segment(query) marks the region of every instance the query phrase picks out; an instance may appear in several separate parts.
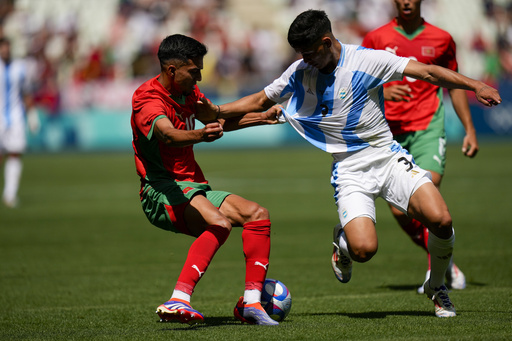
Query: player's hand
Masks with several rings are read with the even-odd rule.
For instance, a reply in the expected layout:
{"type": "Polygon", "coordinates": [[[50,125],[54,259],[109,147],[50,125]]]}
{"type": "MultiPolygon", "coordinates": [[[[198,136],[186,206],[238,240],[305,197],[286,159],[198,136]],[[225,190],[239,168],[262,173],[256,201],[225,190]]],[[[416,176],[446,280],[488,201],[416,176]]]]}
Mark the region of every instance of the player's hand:
{"type": "Polygon", "coordinates": [[[211,102],[207,99],[203,97],[198,101],[196,103],[196,109],[195,118],[204,123],[213,122],[217,120],[219,113],[219,107],[211,102]]]}
{"type": "Polygon", "coordinates": [[[27,122],[29,129],[32,134],[36,134],[39,133],[41,126],[41,122],[38,115],[37,109],[33,108],[28,109],[26,114],[27,120],[27,122]]]}
{"type": "Polygon", "coordinates": [[[210,123],[207,123],[202,129],[202,140],[205,142],[211,142],[216,140],[222,137],[223,135],[223,130],[222,125],[218,122],[214,122],[210,123]]]}
{"type": "Polygon", "coordinates": [[[486,106],[491,107],[491,106],[500,104],[502,100],[498,91],[494,88],[485,84],[481,87],[475,92],[477,100],[486,106]]]}
{"type": "Polygon", "coordinates": [[[282,106],[278,105],[274,105],[265,112],[261,114],[263,114],[263,119],[266,124],[276,124],[280,123],[279,118],[282,114],[282,106]]]}
{"type": "Polygon", "coordinates": [[[476,132],[467,132],[463,140],[462,151],[465,156],[472,158],[476,156],[479,150],[479,148],[476,136],[476,132]]]}
{"type": "Polygon", "coordinates": [[[400,85],[396,84],[398,85],[391,85],[383,88],[384,95],[384,99],[388,101],[392,101],[397,102],[401,101],[410,102],[410,99],[414,97],[412,96],[411,92],[411,88],[406,84],[400,85]]]}

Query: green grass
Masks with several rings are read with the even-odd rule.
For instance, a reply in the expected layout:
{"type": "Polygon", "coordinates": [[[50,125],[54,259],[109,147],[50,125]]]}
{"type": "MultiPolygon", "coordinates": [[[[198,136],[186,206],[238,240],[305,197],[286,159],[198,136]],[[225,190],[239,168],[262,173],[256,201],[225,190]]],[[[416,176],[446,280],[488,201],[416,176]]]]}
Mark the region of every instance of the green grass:
{"type": "Polygon", "coordinates": [[[138,201],[138,183],[131,154],[105,154],[27,155],[21,191],[21,206],[13,210],[0,207],[0,339],[7,340],[399,340],[512,340],[512,248],[511,207],[512,144],[483,144],[476,159],[470,160],[460,155],[458,146],[449,148],[448,166],[442,189],[451,211],[457,233],[455,260],[467,276],[468,288],[450,293],[459,315],[451,320],[434,317],[432,302],[414,292],[422,280],[427,266],[425,253],[412,243],[397,226],[383,201],[377,201],[379,252],[369,263],[355,264],[351,283],[337,283],[330,266],[331,236],[337,217],[330,184],[330,156],[309,146],[301,149],[233,151],[197,150],[197,157],[214,189],[228,190],[260,203],[270,210],[273,224],[271,262],[268,277],[279,279],[289,287],[293,298],[292,310],[287,319],[275,328],[241,325],[232,315],[233,306],[243,291],[244,267],[240,229],[236,229],[218,253],[194,294],[192,305],[206,315],[206,324],[194,327],[173,323],[158,323],[155,308],[169,298],[192,238],[162,231],[146,222],[138,201]]]}

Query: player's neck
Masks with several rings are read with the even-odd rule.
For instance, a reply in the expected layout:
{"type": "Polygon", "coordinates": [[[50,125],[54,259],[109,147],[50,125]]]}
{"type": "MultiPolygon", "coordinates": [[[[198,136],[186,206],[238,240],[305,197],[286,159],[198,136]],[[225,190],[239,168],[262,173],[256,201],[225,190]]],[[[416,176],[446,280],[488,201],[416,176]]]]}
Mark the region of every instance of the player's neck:
{"type": "Polygon", "coordinates": [[[342,50],[341,43],[337,40],[335,40],[333,44],[332,49],[333,50],[331,56],[332,57],[330,63],[323,68],[319,70],[321,73],[325,74],[329,74],[333,72],[336,68],[338,66],[339,60],[341,56],[341,48],[342,50]]]}
{"type": "Polygon", "coordinates": [[[420,16],[414,17],[416,18],[405,19],[399,16],[396,19],[397,25],[402,28],[405,32],[409,34],[414,32],[415,31],[421,26],[423,25],[424,21],[424,19],[420,16]]]}
{"type": "Polygon", "coordinates": [[[173,87],[173,83],[171,79],[169,79],[165,73],[161,73],[158,79],[157,79],[160,84],[169,92],[172,97],[180,98],[182,95],[181,91],[173,87]]]}

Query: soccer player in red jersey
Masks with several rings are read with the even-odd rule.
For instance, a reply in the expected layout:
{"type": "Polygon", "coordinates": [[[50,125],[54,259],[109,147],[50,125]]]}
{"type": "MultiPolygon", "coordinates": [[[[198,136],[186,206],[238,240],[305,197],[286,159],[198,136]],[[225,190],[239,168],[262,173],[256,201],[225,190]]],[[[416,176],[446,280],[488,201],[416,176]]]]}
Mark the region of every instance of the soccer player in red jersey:
{"type": "Polygon", "coordinates": [[[196,285],[207,269],[216,252],[229,236],[232,227],[242,227],[243,249],[246,261],[245,292],[236,305],[234,311],[236,317],[244,322],[263,325],[274,325],[278,324],[267,315],[260,303],[261,292],[269,264],[271,222],[267,209],[256,203],[234,194],[212,190],[194,157],[193,145],[202,142],[210,142],[222,137],[223,132],[256,125],[277,123],[276,114],[278,110],[271,109],[263,113],[251,113],[229,118],[223,118],[212,116],[212,110],[203,110],[197,106],[198,102],[211,105],[195,84],[200,81],[206,47],[195,39],[181,35],[171,35],[164,39],[159,47],[158,56],[161,67],[161,73],[140,86],[133,95],[131,121],[136,169],[141,181],[140,197],[143,210],[150,222],[162,229],[195,237],[170,299],[156,309],[162,321],[178,320],[183,323],[195,323],[204,321],[204,315],[190,306],[190,299],[196,285]],[[199,130],[195,128],[196,118],[205,126],[199,130]]]}
{"type": "MultiPolygon", "coordinates": [[[[384,85],[385,115],[395,139],[412,154],[417,164],[422,168],[431,171],[433,182],[439,189],[444,172],[445,166],[446,137],[444,124],[445,118],[445,111],[442,99],[443,95],[441,87],[416,79],[406,77],[401,81],[390,82],[384,85]]],[[[435,64],[457,72],[456,50],[455,43],[449,33],[426,22],[421,16],[421,0],[395,0],[398,16],[385,25],[367,34],[361,46],[383,50],[427,64],[435,64]]],[[[463,124],[466,134],[463,140],[462,151],[468,157],[474,157],[478,151],[478,144],[465,90],[450,88],[449,93],[456,113],[463,124]]],[[[418,221],[408,217],[391,206],[392,212],[400,225],[413,241],[427,251],[428,229],[418,221]]],[[[455,289],[464,289],[466,284],[464,275],[452,261],[446,273],[448,285],[455,289]]],[[[426,277],[430,276],[430,255],[428,255],[429,265],[426,277]]],[[[423,293],[423,286],[419,286],[418,292],[423,293]]]]}

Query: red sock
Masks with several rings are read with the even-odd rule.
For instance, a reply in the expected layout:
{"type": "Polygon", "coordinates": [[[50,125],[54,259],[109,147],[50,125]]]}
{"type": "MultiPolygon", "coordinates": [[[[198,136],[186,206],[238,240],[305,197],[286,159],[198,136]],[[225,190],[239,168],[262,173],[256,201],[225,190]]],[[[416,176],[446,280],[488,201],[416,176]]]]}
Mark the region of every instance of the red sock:
{"type": "Polygon", "coordinates": [[[188,255],[183,268],[178,279],[175,289],[179,290],[191,295],[197,283],[208,267],[217,250],[226,240],[229,235],[229,231],[226,229],[216,225],[212,225],[207,227],[205,231],[193,242],[189,250],[188,255]]]}
{"type": "Polygon", "coordinates": [[[246,263],[245,290],[262,290],[264,280],[265,280],[269,264],[270,244],[270,230],[271,222],[267,218],[266,220],[255,221],[244,224],[242,233],[243,247],[246,263]]]}
{"type": "Polygon", "coordinates": [[[415,219],[413,219],[406,227],[402,226],[402,228],[418,246],[422,247],[427,253],[428,257],[428,270],[430,270],[431,263],[430,259],[430,255],[428,251],[428,238],[429,232],[428,228],[415,219]]]}
{"type": "Polygon", "coordinates": [[[418,220],[413,219],[410,223],[405,226],[402,226],[402,228],[410,237],[416,244],[424,249],[428,252],[428,246],[427,248],[428,240],[428,229],[422,224],[418,220]]]}

